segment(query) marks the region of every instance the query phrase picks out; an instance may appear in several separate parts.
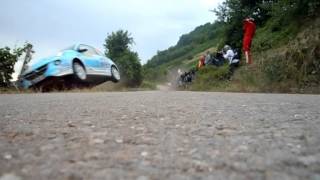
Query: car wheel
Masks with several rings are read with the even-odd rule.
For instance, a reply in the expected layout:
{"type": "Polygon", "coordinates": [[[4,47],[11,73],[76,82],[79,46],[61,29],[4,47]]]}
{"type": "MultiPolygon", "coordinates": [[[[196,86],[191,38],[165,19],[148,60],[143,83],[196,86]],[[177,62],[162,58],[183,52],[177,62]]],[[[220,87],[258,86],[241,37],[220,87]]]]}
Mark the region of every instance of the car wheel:
{"type": "Polygon", "coordinates": [[[118,70],[115,66],[112,66],[111,69],[112,81],[115,82],[119,82],[120,80],[120,74],[118,70]]]}
{"type": "Polygon", "coordinates": [[[73,65],[73,69],[75,78],[81,81],[85,81],[87,78],[87,76],[86,71],[82,64],[81,64],[78,62],[74,62],[73,65]]]}

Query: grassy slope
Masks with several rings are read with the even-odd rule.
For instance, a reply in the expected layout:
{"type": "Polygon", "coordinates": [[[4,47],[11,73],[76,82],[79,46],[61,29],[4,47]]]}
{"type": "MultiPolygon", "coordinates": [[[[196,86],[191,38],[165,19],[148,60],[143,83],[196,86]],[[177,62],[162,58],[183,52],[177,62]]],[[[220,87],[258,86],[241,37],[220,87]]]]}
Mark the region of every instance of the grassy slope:
{"type": "Polygon", "coordinates": [[[319,57],[320,43],[320,19],[317,19],[301,24],[294,22],[276,32],[271,31],[272,22],[261,29],[257,30],[257,35],[253,43],[253,56],[255,60],[255,64],[252,66],[243,66],[238,70],[226,90],[231,91],[268,92],[282,92],[301,93],[310,92],[319,93],[320,75],[320,61],[319,57]]]}
{"type": "MultiPolygon", "coordinates": [[[[255,38],[252,47],[254,62],[253,66],[241,66],[233,76],[231,81],[221,78],[226,76],[227,70],[224,68],[220,69],[214,68],[207,68],[198,74],[197,79],[189,89],[192,90],[219,91],[252,92],[320,92],[319,88],[320,80],[320,64],[319,60],[320,42],[319,38],[320,26],[320,18],[316,19],[309,19],[308,22],[301,22],[293,21],[284,25],[281,29],[275,29],[278,23],[276,19],[268,21],[263,27],[257,30],[255,38]]],[[[212,52],[216,51],[216,48],[221,40],[217,37],[213,43],[205,42],[206,46],[196,47],[196,51],[192,51],[192,59],[189,54],[178,58],[161,65],[157,68],[165,70],[188,69],[195,66],[200,55],[204,53],[208,50],[212,52]]]]}
{"type": "Polygon", "coordinates": [[[158,82],[162,83],[168,81],[167,76],[170,76],[171,72],[179,68],[186,70],[190,69],[196,66],[198,60],[200,55],[204,53],[209,49],[211,50],[219,44],[221,40],[222,26],[218,23],[212,24],[208,23],[198,27],[193,31],[187,34],[181,36],[178,42],[175,46],[171,47],[166,50],[158,52],[144,67],[144,73],[146,81],[158,82]]]}

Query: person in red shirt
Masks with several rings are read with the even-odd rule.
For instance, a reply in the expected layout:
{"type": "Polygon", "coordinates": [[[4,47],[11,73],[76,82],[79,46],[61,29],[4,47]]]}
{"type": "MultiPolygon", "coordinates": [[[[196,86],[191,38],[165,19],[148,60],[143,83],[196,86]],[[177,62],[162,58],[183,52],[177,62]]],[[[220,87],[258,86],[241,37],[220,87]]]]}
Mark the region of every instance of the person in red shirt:
{"type": "Polygon", "coordinates": [[[245,54],[246,59],[246,63],[248,64],[252,64],[253,62],[250,50],[251,48],[251,46],[252,40],[255,34],[256,29],[256,25],[253,18],[245,18],[243,22],[243,30],[244,34],[243,39],[243,50],[245,54]]]}
{"type": "Polygon", "coordinates": [[[205,66],[205,55],[202,55],[199,60],[198,65],[198,69],[200,69],[205,66]]]}

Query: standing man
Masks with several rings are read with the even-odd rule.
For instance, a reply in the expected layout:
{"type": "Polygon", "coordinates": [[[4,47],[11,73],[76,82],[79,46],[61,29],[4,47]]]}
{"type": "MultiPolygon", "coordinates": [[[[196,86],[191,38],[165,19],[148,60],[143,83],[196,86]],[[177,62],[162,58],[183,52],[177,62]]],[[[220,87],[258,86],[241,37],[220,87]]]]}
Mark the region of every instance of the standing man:
{"type": "Polygon", "coordinates": [[[243,25],[243,29],[244,33],[243,40],[243,50],[245,54],[246,62],[248,64],[252,64],[253,62],[250,50],[251,48],[251,46],[252,40],[255,34],[256,26],[256,25],[253,18],[249,18],[249,17],[245,19],[244,18],[243,25]]]}

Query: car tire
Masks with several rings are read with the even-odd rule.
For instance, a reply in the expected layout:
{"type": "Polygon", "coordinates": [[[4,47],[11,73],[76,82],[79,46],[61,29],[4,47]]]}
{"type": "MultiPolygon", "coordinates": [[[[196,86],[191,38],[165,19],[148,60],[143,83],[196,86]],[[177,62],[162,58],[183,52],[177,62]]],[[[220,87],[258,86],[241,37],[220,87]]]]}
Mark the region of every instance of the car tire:
{"type": "Polygon", "coordinates": [[[111,75],[112,81],[116,83],[120,81],[120,73],[116,67],[115,66],[111,66],[111,75]]]}
{"type": "Polygon", "coordinates": [[[87,78],[87,74],[85,69],[83,65],[79,62],[75,61],[74,63],[73,61],[73,71],[75,79],[80,81],[82,82],[86,80],[87,78]]]}

